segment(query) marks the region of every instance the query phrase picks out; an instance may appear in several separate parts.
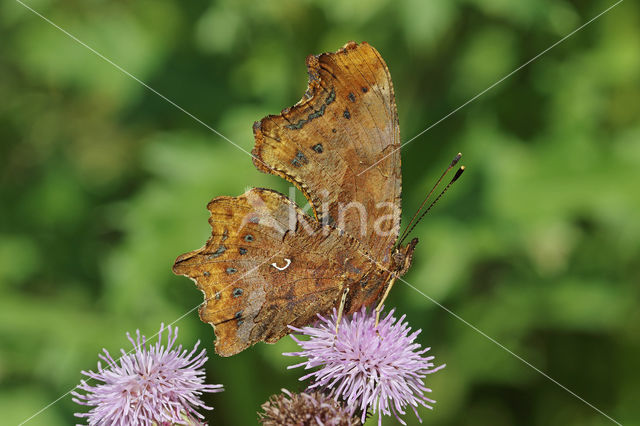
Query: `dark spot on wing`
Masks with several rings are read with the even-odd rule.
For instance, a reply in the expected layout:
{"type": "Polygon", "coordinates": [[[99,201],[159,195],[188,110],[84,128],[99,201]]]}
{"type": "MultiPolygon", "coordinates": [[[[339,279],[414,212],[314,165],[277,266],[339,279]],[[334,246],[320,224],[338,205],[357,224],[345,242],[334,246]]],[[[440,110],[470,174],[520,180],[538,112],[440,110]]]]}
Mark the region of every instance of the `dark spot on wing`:
{"type": "Polygon", "coordinates": [[[203,274],[205,277],[209,277],[210,276],[210,272],[206,271],[204,271],[203,274]]]}
{"type": "Polygon", "coordinates": [[[322,116],[324,113],[326,108],[326,104],[322,104],[319,109],[309,114],[306,119],[302,119],[295,123],[285,125],[286,128],[294,130],[300,129],[307,123],[318,117],[322,116]]]}
{"type": "Polygon", "coordinates": [[[356,100],[355,96],[351,91],[348,95],[348,97],[351,102],[355,102],[356,100]]]}
{"type": "Polygon", "coordinates": [[[293,130],[300,129],[307,123],[311,121],[316,118],[321,117],[325,113],[326,107],[334,101],[336,96],[333,87],[328,96],[325,100],[323,104],[316,110],[309,114],[306,119],[299,120],[295,123],[292,123],[284,126],[287,128],[293,130]]]}
{"type": "Polygon", "coordinates": [[[295,156],[291,161],[291,164],[296,167],[300,167],[301,166],[308,163],[308,159],[306,157],[302,152],[298,151],[295,156]]]}
{"type": "Polygon", "coordinates": [[[351,116],[349,111],[347,110],[349,109],[345,109],[343,113],[344,118],[349,119],[350,119],[351,116]]]}
{"type": "Polygon", "coordinates": [[[363,93],[367,93],[368,89],[366,87],[362,87],[362,89],[361,89],[363,93]]]}
{"type": "Polygon", "coordinates": [[[233,291],[233,297],[238,297],[242,295],[243,293],[243,289],[239,288],[235,288],[233,291]]]}
{"type": "Polygon", "coordinates": [[[227,275],[228,274],[232,274],[237,272],[237,269],[232,267],[228,267],[226,270],[227,275]]]}
{"type": "Polygon", "coordinates": [[[246,242],[250,242],[254,241],[254,238],[252,234],[249,234],[245,235],[244,239],[246,242]]]}
{"type": "Polygon", "coordinates": [[[337,133],[337,129],[335,128],[333,128],[332,131],[333,133],[337,133]]]}
{"type": "Polygon", "coordinates": [[[221,255],[225,252],[227,248],[223,245],[220,245],[216,251],[207,256],[207,260],[208,258],[210,260],[220,256],[221,255]]]}
{"type": "Polygon", "coordinates": [[[242,255],[246,254],[247,253],[247,249],[242,247],[241,246],[238,250],[238,252],[242,255]]]}
{"type": "Polygon", "coordinates": [[[317,153],[321,153],[323,152],[323,148],[322,144],[317,144],[313,146],[312,145],[312,149],[317,153]]]}
{"type": "Polygon", "coordinates": [[[332,88],[328,96],[325,101],[325,105],[329,105],[331,103],[335,100],[335,92],[333,88],[332,88]]]}

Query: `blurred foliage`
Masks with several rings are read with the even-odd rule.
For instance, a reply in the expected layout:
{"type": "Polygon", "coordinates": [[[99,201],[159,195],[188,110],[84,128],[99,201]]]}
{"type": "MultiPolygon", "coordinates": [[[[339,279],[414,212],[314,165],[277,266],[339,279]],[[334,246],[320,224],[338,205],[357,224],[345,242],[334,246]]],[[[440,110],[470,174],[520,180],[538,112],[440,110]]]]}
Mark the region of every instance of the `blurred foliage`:
{"type": "MultiPolygon", "coordinates": [[[[428,379],[437,403],[434,412],[419,411],[429,425],[609,425],[609,420],[438,306],[435,300],[623,424],[639,424],[640,286],[640,8],[636,2],[625,2],[403,148],[404,218],[411,215],[436,177],[459,150],[469,171],[415,232],[421,240],[408,281],[432,300],[399,283],[390,299],[422,333],[421,340],[448,368],[428,379]]],[[[256,172],[247,155],[14,1],[0,4],[0,204],[0,409],[5,425],[24,420],[78,384],[81,369],[94,369],[99,350],[126,347],[125,332],[139,328],[149,336],[199,303],[202,296],[188,279],[173,276],[170,269],[176,255],[200,246],[209,232],[205,205],[214,195],[237,195],[250,186],[272,187],[287,193],[285,181],[256,172]]],[[[29,0],[31,7],[247,150],[253,146],[252,122],[297,102],[306,87],[305,56],[337,49],[349,40],[368,41],[382,53],[393,75],[404,140],[408,140],[609,6],[610,1],[486,0],[204,1],[78,1],[29,0]]],[[[288,337],[273,346],[261,344],[227,360],[214,355],[211,329],[192,312],[178,322],[184,345],[201,338],[209,349],[208,380],[226,385],[226,392],[209,397],[211,424],[235,425],[254,424],[259,405],[281,388],[301,388],[281,353],[293,347],[288,337]]],[[[67,396],[30,421],[30,425],[70,424],[76,407],[67,396]]]]}

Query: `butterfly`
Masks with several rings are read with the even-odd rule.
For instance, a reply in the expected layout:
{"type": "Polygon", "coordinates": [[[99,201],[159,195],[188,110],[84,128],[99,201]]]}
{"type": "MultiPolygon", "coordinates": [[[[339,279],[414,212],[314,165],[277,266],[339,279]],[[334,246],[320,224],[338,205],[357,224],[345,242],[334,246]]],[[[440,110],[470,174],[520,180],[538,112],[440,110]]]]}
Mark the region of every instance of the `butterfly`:
{"type": "Polygon", "coordinates": [[[212,235],[202,248],[179,256],[173,267],[174,273],[192,278],[206,297],[199,311],[201,320],[214,326],[216,352],[222,356],[231,356],[260,341],[274,343],[290,332],[289,326],[301,327],[313,323],[319,314],[325,314],[338,307],[347,315],[363,307],[379,306],[396,278],[402,276],[410,267],[417,238],[404,246],[397,246],[401,211],[401,168],[399,126],[393,86],[387,66],[377,50],[366,43],[349,42],[337,51],[306,58],[310,83],[300,102],[276,115],[270,115],[254,124],[255,147],[252,152],[254,165],[261,171],[283,177],[302,192],[311,205],[313,216],[308,215],[286,196],[273,190],[254,188],[237,197],[220,196],[208,203],[212,235]]]}

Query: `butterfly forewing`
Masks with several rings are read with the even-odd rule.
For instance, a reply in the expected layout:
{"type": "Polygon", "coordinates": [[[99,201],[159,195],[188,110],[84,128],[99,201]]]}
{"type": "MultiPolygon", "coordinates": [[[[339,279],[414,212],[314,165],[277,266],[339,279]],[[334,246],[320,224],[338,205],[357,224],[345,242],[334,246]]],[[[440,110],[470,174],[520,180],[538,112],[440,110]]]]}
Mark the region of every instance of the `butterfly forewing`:
{"type": "Polygon", "coordinates": [[[400,222],[401,182],[398,118],[391,79],[386,65],[376,50],[366,43],[359,44],[349,43],[337,52],[307,58],[309,73],[309,87],[301,101],[276,116],[269,116],[254,125],[256,144],[254,150],[254,163],[260,170],[281,176],[292,182],[305,194],[312,206],[318,220],[343,230],[359,240],[374,259],[388,265],[392,248],[397,240],[400,222]]]}

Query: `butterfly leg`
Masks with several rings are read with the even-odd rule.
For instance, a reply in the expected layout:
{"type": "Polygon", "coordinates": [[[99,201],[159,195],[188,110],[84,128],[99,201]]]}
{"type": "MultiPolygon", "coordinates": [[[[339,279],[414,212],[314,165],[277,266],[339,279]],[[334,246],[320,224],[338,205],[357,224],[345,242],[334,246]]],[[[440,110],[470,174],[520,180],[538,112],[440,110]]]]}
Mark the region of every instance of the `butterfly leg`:
{"type": "Polygon", "coordinates": [[[339,324],[341,321],[343,313],[346,300],[346,297],[349,291],[349,290],[348,286],[343,292],[342,296],[338,310],[337,317],[336,325],[335,329],[336,335],[338,334],[339,324]]]}
{"type": "Polygon", "coordinates": [[[391,289],[393,286],[396,280],[397,276],[393,274],[387,287],[379,303],[375,309],[376,315],[375,327],[377,328],[380,318],[380,314],[383,307],[385,301],[389,294],[391,289]]]}

